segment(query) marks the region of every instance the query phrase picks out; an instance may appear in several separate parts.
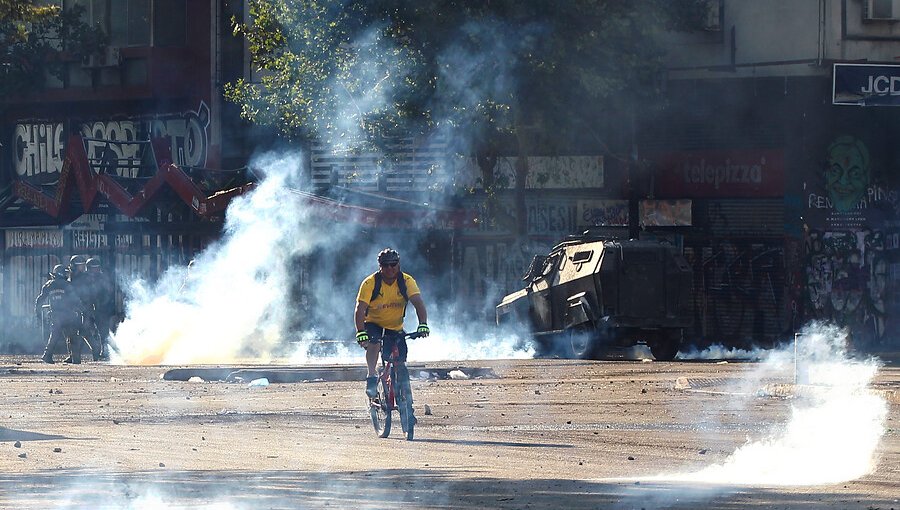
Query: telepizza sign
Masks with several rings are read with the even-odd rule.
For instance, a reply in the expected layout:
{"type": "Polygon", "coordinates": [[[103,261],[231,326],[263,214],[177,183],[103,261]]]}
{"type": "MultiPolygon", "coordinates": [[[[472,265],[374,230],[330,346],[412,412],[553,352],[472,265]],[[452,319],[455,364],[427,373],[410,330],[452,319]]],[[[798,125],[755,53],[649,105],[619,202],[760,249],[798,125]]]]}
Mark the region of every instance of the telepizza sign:
{"type": "Polygon", "coordinates": [[[763,149],[759,150],[713,150],[679,151],[665,153],[656,158],[655,196],[662,198],[718,198],[741,197],[778,197],[784,195],[784,158],[783,151],[779,149],[763,149]]]}

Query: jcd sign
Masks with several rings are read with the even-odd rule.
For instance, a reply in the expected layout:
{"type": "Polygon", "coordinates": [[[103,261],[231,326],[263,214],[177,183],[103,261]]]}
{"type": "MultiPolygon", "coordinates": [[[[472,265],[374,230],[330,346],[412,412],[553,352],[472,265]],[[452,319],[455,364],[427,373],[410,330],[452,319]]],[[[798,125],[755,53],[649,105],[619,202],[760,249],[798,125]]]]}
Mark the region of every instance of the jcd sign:
{"type": "Polygon", "coordinates": [[[888,65],[846,64],[834,64],[833,93],[833,104],[842,105],[875,106],[900,106],[900,66],[888,65]]]}

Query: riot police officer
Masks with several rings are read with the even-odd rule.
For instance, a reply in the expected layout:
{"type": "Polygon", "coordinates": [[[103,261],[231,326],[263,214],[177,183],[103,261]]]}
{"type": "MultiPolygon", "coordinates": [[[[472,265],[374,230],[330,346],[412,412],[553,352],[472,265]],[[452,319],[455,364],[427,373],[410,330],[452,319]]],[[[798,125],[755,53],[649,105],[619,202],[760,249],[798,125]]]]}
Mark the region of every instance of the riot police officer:
{"type": "MultiPolygon", "coordinates": [[[[47,302],[52,282],[57,279],[66,280],[65,266],[57,263],[48,274],[48,278],[42,287],[34,302],[34,315],[38,323],[41,330],[42,340],[47,344],[45,351],[50,346],[48,337],[45,328],[49,322],[49,312],[46,316],[44,312],[49,310],[49,305],[47,302]]],[[[48,363],[53,363],[52,356],[52,352],[45,352],[41,359],[48,363]]]]}
{"type": "Polygon", "coordinates": [[[103,272],[101,261],[98,257],[88,258],[85,265],[89,291],[86,295],[86,304],[92,316],[95,331],[96,337],[91,339],[90,343],[92,347],[95,360],[102,359],[108,359],[108,338],[110,330],[110,321],[115,312],[115,290],[111,279],[107,273],[103,272]]]}
{"type": "Polygon", "coordinates": [[[88,342],[95,359],[99,358],[99,342],[93,338],[95,327],[93,322],[94,318],[90,306],[90,296],[91,290],[89,281],[90,277],[86,272],[86,257],[82,255],[73,255],[70,259],[68,269],[68,278],[71,288],[77,299],[79,319],[75,334],[68,338],[71,357],[74,363],[79,363],[84,342],[88,342]]]}
{"type": "Polygon", "coordinates": [[[39,315],[45,297],[50,311],[49,317],[51,332],[41,360],[47,363],[53,363],[53,354],[60,340],[65,339],[70,356],[65,360],[74,363],[80,363],[80,348],[77,357],[72,350],[72,339],[77,337],[77,330],[80,324],[83,305],[67,279],[62,265],[56,265],[50,273],[51,278],[44,284],[35,302],[35,314],[39,315]]]}

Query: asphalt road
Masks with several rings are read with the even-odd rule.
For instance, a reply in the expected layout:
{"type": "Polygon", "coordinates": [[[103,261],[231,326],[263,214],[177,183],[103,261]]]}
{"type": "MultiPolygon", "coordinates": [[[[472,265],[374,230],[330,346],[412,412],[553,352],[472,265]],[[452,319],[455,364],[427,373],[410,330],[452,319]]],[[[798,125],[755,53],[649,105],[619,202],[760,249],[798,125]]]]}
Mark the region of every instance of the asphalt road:
{"type": "MultiPolygon", "coordinates": [[[[900,389],[900,368],[890,364],[879,369],[870,391],[821,410],[819,391],[799,391],[788,373],[760,373],[760,363],[529,360],[467,362],[460,367],[465,374],[479,367],[484,379],[419,379],[413,382],[418,420],[415,441],[376,438],[366,411],[362,382],[354,380],[357,368],[329,367],[265,387],[250,387],[245,379],[188,382],[189,377],[165,378],[173,367],[124,367],[93,363],[71,366],[0,356],[0,507],[21,509],[74,508],[156,509],[169,508],[251,509],[264,508],[613,508],[801,508],[900,509],[900,404],[894,391],[900,389]],[[874,407],[879,420],[853,423],[874,407]],[[811,444],[799,445],[782,439],[792,434],[811,444]]],[[[206,367],[208,379],[250,368],[254,377],[266,371],[301,374],[286,367],[206,367]]],[[[457,364],[437,363],[413,368],[444,378],[457,364]]]]}

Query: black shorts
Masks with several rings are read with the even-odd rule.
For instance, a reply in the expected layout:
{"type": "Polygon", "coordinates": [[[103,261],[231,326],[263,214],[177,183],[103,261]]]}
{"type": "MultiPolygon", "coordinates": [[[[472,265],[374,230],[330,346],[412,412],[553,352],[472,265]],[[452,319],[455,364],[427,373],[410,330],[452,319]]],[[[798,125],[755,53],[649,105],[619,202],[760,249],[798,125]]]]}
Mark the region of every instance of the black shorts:
{"type": "Polygon", "coordinates": [[[381,354],[383,359],[390,356],[392,350],[394,345],[398,344],[399,358],[397,361],[404,362],[407,360],[408,348],[406,340],[404,336],[405,334],[403,330],[392,330],[384,328],[374,323],[365,322],[365,331],[369,334],[370,342],[378,343],[382,344],[381,354]]]}

